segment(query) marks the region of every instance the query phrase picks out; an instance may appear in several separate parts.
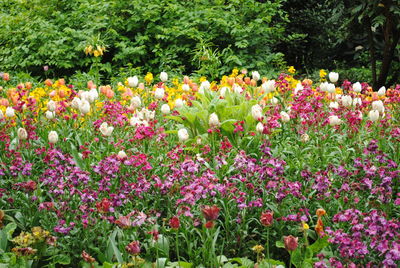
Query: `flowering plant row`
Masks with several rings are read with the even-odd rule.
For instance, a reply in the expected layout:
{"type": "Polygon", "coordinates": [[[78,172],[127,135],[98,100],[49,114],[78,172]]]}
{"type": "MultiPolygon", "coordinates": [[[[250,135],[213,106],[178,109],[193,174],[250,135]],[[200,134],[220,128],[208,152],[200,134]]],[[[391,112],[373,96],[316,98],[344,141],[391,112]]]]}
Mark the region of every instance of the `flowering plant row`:
{"type": "Polygon", "coordinates": [[[320,71],[321,81],[296,80],[294,67],[274,79],[263,78],[256,70],[250,74],[236,70],[219,81],[210,82],[204,77],[196,79],[187,76],[171,78],[164,71],[156,79],[151,72],[143,77],[135,76],[121,79],[118,84],[97,86],[89,80],[86,88],[78,88],[62,79],[40,83],[25,81],[18,84],[10,83],[10,75],[2,73],[0,85],[0,265],[32,267],[74,265],[90,267],[280,267],[293,265],[297,267],[397,267],[400,259],[399,185],[400,131],[398,111],[400,107],[400,85],[374,92],[368,84],[344,80],[340,85],[338,73],[320,71]]]}

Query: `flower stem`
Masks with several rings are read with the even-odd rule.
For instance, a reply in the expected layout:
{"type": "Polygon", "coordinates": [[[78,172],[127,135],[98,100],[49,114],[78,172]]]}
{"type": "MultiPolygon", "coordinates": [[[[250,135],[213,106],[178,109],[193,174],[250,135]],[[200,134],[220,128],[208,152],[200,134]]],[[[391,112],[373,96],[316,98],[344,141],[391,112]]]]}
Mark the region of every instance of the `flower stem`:
{"type": "Polygon", "coordinates": [[[178,232],[179,232],[177,228],[176,233],[175,245],[176,247],[177,256],[178,268],[179,266],[179,260],[180,258],[179,253],[178,238],[178,232]]]}

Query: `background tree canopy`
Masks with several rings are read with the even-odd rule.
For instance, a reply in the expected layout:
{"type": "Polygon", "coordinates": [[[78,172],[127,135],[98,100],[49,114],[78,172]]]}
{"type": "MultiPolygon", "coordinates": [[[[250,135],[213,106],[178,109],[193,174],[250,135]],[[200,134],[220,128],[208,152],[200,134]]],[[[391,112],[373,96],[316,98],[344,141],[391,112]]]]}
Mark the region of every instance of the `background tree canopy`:
{"type": "Polygon", "coordinates": [[[0,0],[0,70],[26,71],[34,75],[43,75],[43,66],[48,65],[57,76],[70,75],[76,71],[89,72],[94,58],[85,55],[84,50],[88,45],[106,46],[106,51],[99,61],[98,66],[106,79],[126,66],[139,68],[141,72],[149,71],[158,72],[163,70],[197,74],[215,77],[228,72],[235,67],[257,70],[267,75],[271,75],[288,65],[293,65],[305,73],[309,74],[320,68],[340,70],[349,79],[370,81],[375,87],[396,82],[400,71],[399,49],[399,34],[400,0],[357,0],[321,1],[283,0],[260,1],[252,0],[201,0],[189,1],[167,0],[156,1],[152,0],[106,0],[102,1],[86,0],[0,0]]]}

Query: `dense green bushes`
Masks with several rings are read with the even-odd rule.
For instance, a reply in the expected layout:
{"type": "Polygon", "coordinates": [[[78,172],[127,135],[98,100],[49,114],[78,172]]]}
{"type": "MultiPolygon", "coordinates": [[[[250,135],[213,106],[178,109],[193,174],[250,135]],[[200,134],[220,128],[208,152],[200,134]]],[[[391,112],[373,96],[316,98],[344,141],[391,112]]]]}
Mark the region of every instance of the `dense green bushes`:
{"type": "Polygon", "coordinates": [[[173,69],[189,73],[199,70],[200,74],[209,75],[215,77],[236,67],[241,67],[260,70],[267,73],[283,63],[283,54],[274,52],[278,42],[285,39],[284,32],[287,19],[281,7],[282,0],[266,1],[268,2],[233,0],[229,1],[213,0],[184,1],[172,0],[155,1],[151,0],[117,1],[70,0],[66,1],[50,0],[37,0],[31,1],[11,0],[1,4],[0,27],[0,66],[5,69],[24,70],[37,74],[41,73],[43,66],[48,65],[59,74],[67,74],[76,68],[87,72],[93,59],[84,55],[84,48],[95,40],[104,43],[107,49],[101,61],[104,74],[130,63],[155,72],[167,69],[173,69]]]}

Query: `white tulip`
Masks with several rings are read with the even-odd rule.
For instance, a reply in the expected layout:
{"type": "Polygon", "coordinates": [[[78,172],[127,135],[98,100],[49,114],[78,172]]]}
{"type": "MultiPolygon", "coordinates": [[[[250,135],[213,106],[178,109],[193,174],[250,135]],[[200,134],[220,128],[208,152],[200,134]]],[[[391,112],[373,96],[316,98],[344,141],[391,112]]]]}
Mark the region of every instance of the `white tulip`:
{"type": "Polygon", "coordinates": [[[160,79],[162,82],[166,82],[168,79],[168,74],[165,72],[161,72],[160,75],[160,79]]]}
{"type": "Polygon", "coordinates": [[[386,94],[386,90],[385,86],[382,86],[378,91],[378,96],[384,96],[386,94]]]}
{"type": "Polygon", "coordinates": [[[339,116],[333,115],[329,117],[329,124],[332,126],[340,125],[342,122],[342,120],[338,117],[339,116]]]}
{"type": "Polygon", "coordinates": [[[243,92],[243,88],[240,86],[236,84],[233,86],[233,91],[237,94],[241,94],[243,92]]]}
{"type": "Polygon", "coordinates": [[[298,82],[294,90],[294,94],[295,96],[298,92],[303,90],[304,88],[300,82],[298,82]]]}
{"type": "Polygon", "coordinates": [[[108,137],[109,135],[110,137],[114,129],[114,127],[110,126],[105,122],[103,122],[100,127],[99,129],[103,135],[108,137]]]}
{"type": "Polygon", "coordinates": [[[371,110],[368,115],[369,119],[374,122],[379,120],[379,111],[375,110],[371,110]]]}
{"type": "Polygon", "coordinates": [[[383,102],[380,100],[376,101],[373,101],[372,104],[372,109],[375,110],[376,110],[381,113],[384,113],[384,109],[385,110],[383,102]]]}
{"type": "Polygon", "coordinates": [[[81,92],[80,96],[82,101],[85,100],[89,102],[90,103],[92,103],[94,99],[89,95],[92,95],[88,92],[90,91],[84,91],[82,92],[81,92]]]}
{"type": "Polygon", "coordinates": [[[141,100],[139,96],[135,96],[131,98],[131,104],[133,109],[135,109],[141,106],[141,100]]]}
{"type": "Polygon", "coordinates": [[[330,83],[328,83],[326,89],[327,92],[330,93],[334,93],[336,88],[334,84],[330,83]]]}
{"type": "Polygon", "coordinates": [[[351,96],[347,95],[346,96],[342,96],[341,101],[343,106],[348,107],[350,107],[351,106],[353,101],[351,96]]]}
{"type": "Polygon", "coordinates": [[[136,76],[132,76],[134,77],[130,77],[127,79],[129,87],[133,87],[131,88],[137,87],[137,86],[139,82],[138,77],[136,76]]]}
{"type": "Polygon", "coordinates": [[[275,91],[275,80],[269,80],[265,82],[262,85],[262,89],[263,89],[265,93],[269,93],[275,91]]]}
{"type": "Polygon", "coordinates": [[[127,156],[127,154],[122,150],[118,152],[118,158],[123,159],[125,159],[127,156]]]}
{"type": "Polygon", "coordinates": [[[143,119],[149,120],[153,120],[155,116],[155,111],[151,111],[145,108],[144,109],[143,108],[141,112],[143,115],[143,119]]]}
{"type": "Polygon", "coordinates": [[[308,134],[305,133],[301,135],[301,141],[304,142],[308,142],[309,140],[310,139],[308,134]]]}
{"type": "Polygon", "coordinates": [[[361,111],[358,110],[357,112],[356,110],[357,116],[361,121],[363,119],[363,115],[361,111]]]}
{"type": "Polygon", "coordinates": [[[257,105],[252,106],[251,110],[252,116],[255,120],[258,120],[262,118],[263,116],[262,107],[260,105],[256,104],[257,105]]]}
{"type": "Polygon", "coordinates": [[[230,89],[227,87],[222,87],[220,90],[220,95],[221,97],[225,97],[226,91],[230,89]]]}
{"type": "Polygon", "coordinates": [[[362,89],[362,85],[358,82],[354,83],[352,87],[354,92],[360,93],[362,89]]]}
{"type": "Polygon", "coordinates": [[[278,104],[279,101],[278,100],[276,97],[274,97],[269,101],[274,105],[278,104]]]}
{"type": "Polygon", "coordinates": [[[329,74],[329,78],[332,83],[336,83],[338,81],[339,75],[338,73],[334,72],[330,72],[329,74]]]}
{"type": "Polygon", "coordinates": [[[362,105],[362,101],[361,98],[357,98],[359,97],[353,99],[353,106],[357,106],[357,104],[361,106],[362,105]]]}
{"type": "Polygon", "coordinates": [[[328,83],[329,82],[324,82],[320,84],[320,89],[321,91],[326,92],[327,91],[328,83]]]}
{"type": "Polygon", "coordinates": [[[138,117],[134,116],[130,119],[130,125],[136,127],[138,125],[140,125],[141,121],[138,117]]]}
{"type": "Polygon", "coordinates": [[[50,111],[46,111],[45,115],[47,119],[51,120],[52,119],[55,117],[55,113],[50,111]]]}
{"type": "Polygon", "coordinates": [[[209,118],[209,126],[212,127],[218,127],[220,124],[218,116],[216,113],[212,113],[209,118]]]}
{"type": "Polygon", "coordinates": [[[182,99],[180,98],[179,98],[175,100],[175,108],[179,109],[183,107],[184,105],[184,103],[182,99]]]}
{"type": "Polygon", "coordinates": [[[27,131],[23,128],[19,128],[17,131],[17,135],[19,140],[26,140],[28,136],[28,135],[27,131]]]}
{"type": "Polygon", "coordinates": [[[74,97],[74,98],[71,103],[71,107],[75,109],[79,109],[79,106],[80,108],[82,102],[80,98],[78,97],[74,97]]]}
{"type": "Polygon", "coordinates": [[[209,81],[203,81],[200,86],[200,89],[206,90],[210,89],[210,85],[211,86],[209,81]]]}
{"type": "Polygon", "coordinates": [[[284,111],[282,111],[280,112],[281,120],[284,122],[288,122],[290,121],[290,117],[289,114],[284,111]]]}
{"type": "Polygon", "coordinates": [[[53,112],[54,111],[56,110],[56,103],[52,100],[50,100],[47,104],[47,108],[48,110],[53,112]]]}
{"type": "Polygon", "coordinates": [[[183,142],[189,139],[189,136],[188,132],[185,128],[181,128],[183,129],[178,130],[178,137],[180,142],[183,142]]]}
{"type": "Polygon", "coordinates": [[[164,114],[169,114],[170,112],[170,108],[168,104],[163,104],[161,107],[161,112],[164,114]]]}
{"type": "Polygon", "coordinates": [[[154,95],[156,99],[160,99],[164,98],[164,88],[157,88],[155,91],[154,95]]]}
{"type": "Polygon", "coordinates": [[[0,120],[4,119],[4,115],[1,109],[0,111],[0,120]]]}
{"type": "Polygon", "coordinates": [[[50,131],[48,135],[48,138],[49,142],[53,144],[57,143],[58,139],[58,135],[56,131],[50,131]]]}
{"type": "Polygon", "coordinates": [[[264,126],[262,122],[259,122],[256,126],[256,131],[259,133],[263,133],[264,129],[264,126]]]}
{"type": "Polygon", "coordinates": [[[182,85],[182,89],[185,93],[186,92],[190,91],[190,86],[188,84],[184,84],[182,85]]]}
{"type": "Polygon", "coordinates": [[[338,109],[339,105],[338,102],[332,102],[329,104],[329,108],[334,109],[338,109]]]}
{"type": "Polygon", "coordinates": [[[87,100],[83,100],[83,102],[82,100],[79,107],[79,111],[83,114],[86,114],[90,112],[91,109],[90,106],[89,102],[87,100]]]}
{"type": "Polygon", "coordinates": [[[256,81],[260,80],[260,75],[258,71],[253,71],[252,74],[252,78],[256,81]]]}
{"type": "Polygon", "coordinates": [[[335,100],[337,101],[341,101],[342,95],[340,94],[335,94],[335,100]]]}
{"type": "Polygon", "coordinates": [[[202,87],[200,87],[198,91],[199,94],[204,94],[204,88],[202,87]]]}
{"type": "Polygon", "coordinates": [[[15,116],[15,110],[11,107],[7,107],[6,110],[6,117],[10,117],[10,118],[15,116]]]}

